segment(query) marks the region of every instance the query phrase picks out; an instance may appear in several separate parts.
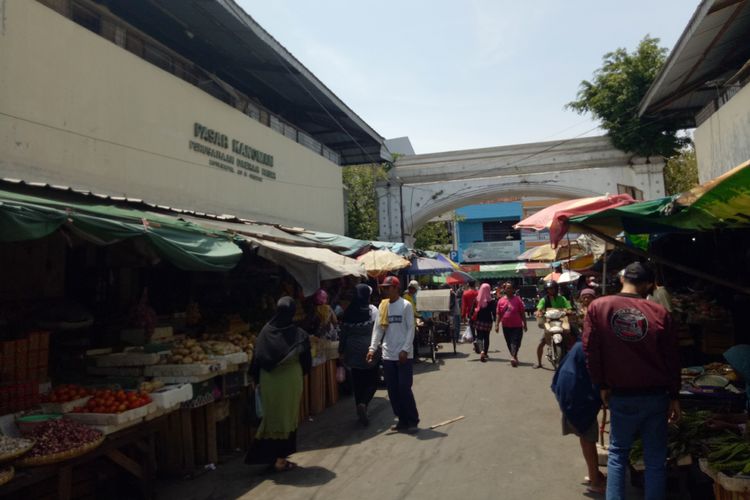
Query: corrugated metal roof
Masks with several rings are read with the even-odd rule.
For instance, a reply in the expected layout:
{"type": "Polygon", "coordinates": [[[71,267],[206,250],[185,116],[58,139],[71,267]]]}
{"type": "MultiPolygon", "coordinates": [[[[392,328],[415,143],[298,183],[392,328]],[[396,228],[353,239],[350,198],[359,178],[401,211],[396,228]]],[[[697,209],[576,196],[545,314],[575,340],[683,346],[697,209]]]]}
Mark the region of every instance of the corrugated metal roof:
{"type": "Polygon", "coordinates": [[[725,84],[750,58],[750,45],[747,40],[750,29],[750,2],[746,0],[702,0],[660,72],[641,103],[639,111],[641,115],[665,115],[684,116],[688,122],[692,122],[696,113],[718,96],[725,84]]]}

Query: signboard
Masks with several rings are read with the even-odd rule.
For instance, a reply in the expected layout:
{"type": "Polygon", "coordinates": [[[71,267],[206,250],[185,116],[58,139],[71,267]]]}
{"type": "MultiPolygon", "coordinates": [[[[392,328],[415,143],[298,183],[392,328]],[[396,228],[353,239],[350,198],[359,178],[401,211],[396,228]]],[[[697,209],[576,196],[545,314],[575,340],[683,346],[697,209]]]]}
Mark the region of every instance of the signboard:
{"type": "Polygon", "coordinates": [[[513,240],[508,241],[480,242],[470,244],[462,249],[462,255],[461,262],[484,262],[507,261],[515,261],[521,252],[521,241],[513,240]]]}
{"type": "Polygon", "coordinates": [[[454,250],[451,250],[449,254],[449,258],[454,262],[458,262],[459,256],[458,251],[454,250]]]}
{"type": "Polygon", "coordinates": [[[260,182],[264,180],[276,180],[276,174],[273,170],[274,162],[273,156],[255,149],[241,141],[230,137],[223,133],[207,127],[195,121],[193,128],[193,139],[188,142],[189,149],[199,154],[207,156],[209,165],[222,170],[228,173],[260,182]]]}

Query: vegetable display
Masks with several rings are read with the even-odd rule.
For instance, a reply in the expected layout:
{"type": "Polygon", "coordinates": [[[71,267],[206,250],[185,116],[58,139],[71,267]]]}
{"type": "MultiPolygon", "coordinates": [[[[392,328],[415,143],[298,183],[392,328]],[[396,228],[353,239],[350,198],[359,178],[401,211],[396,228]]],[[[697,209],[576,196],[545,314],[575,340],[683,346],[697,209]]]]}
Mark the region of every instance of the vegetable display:
{"type": "Polygon", "coordinates": [[[56,386],[46,395],[42,396],[42,402],[59,403],[63,403],[76,400],[91,395],[91,391],[81,386],[73,384],[63,384],[56,386]]]}
{"type": "Polygon", "coordinates": [[[104,435],[99,431],[67,419],[58,419],[45,422],[34,429],[31,436],[34,440],[35,444],[31,451],[26,455],[25,459],[45,456],[68,451],[99,440],[104,435]]]}
{"type": "Polygon", "coordinates": [[[116,391],[108,389],[100,389],[95,391],[92,398],[83,406],[72,411],[75,413],[119,413],[141,407],[150,403],[151,399],[145,392],[127,391],[120,390],[116,391]]]}
{"type": "Polygon", "coordinates": [[[31,447],[35,443],[31,439],[16,438],[0,435],[0,458],[16,456],[23,453],[31,447]]]}
{"type": "Polygon", "coordinates": [[[750,442],[738,435],[730,432],[720,435],[705,442],[709,452],[707,456],[708,464],[714,469],[728,475],[745,474],[750,474],[750,442]]]}

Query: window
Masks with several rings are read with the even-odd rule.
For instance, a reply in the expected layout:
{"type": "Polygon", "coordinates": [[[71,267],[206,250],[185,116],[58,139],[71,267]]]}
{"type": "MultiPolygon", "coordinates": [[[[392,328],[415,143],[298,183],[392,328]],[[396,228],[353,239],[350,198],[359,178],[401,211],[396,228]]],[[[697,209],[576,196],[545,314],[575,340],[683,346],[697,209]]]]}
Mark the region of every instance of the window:
{"type": "Polygon", "coordinates": [[[618,184],[618,194],[628,194],[635,200],[642,200],[644,199],[643,195],[643,191],[634,187],[625,185],[618,184]]]}
{"type": "Polygon", "coordinates": [[[482,223],[483,235],[483,242],[493,241],[518,240],[520,239],[520,231],[514,229],[512,226],[520,221],[517,219],[515,220],[491,221],[482,223]]]}

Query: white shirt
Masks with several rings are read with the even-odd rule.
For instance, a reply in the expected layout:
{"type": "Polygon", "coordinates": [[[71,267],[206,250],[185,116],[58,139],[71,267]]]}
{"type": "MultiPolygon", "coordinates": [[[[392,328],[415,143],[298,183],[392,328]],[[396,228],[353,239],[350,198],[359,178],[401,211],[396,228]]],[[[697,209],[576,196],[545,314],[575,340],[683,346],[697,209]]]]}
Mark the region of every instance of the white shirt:
{"type": "Polygon", "coordinates": [[[369,307],[370,315],[370,319],[373,323],[378,321],[378,313],[379,315],[378,308],[374,305],[370,304],[369,307]]]}
{"type": "Polygon", "coordinates": [[[373,329],[370,350],[376,350],[382,344],[383,360],[398,361],[400,352],[403,351],[407,352],[409,360],[413,358],[413,344],[415,332],[414,312],[411,304],[403,298],[399,298],[394,302],[390,302],[388,306],[388,327],[384,330],[380,323],[380,315],[379,310],[373,329]]]}

